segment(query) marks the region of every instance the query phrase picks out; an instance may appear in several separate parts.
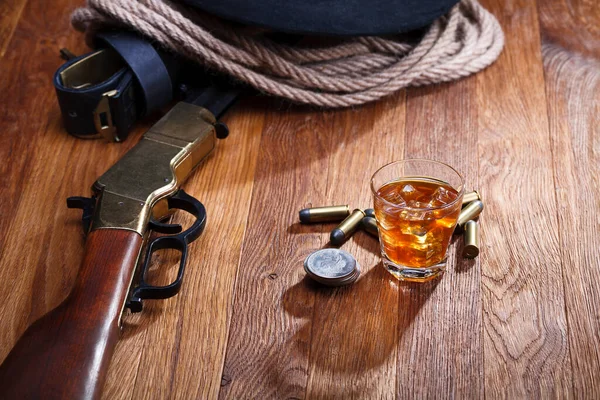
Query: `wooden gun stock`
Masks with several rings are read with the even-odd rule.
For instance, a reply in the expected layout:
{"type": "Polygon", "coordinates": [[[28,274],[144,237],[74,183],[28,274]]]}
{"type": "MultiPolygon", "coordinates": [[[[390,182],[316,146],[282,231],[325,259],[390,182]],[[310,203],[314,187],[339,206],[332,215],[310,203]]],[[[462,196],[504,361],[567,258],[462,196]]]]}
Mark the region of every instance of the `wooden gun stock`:
{"type": "Polygon", "coordinates": [[[143,242],[141,235],[135,231],[116,229],[101,229],[90,232],[86,244],[86,253],[73,290],[63,303],[30,326],[18,341],[0,367],[0,397],[11,399],[93,399],[99,397],[119,334],[119,321],[143,242]]]}
{"type": "MultiPolygon", "coordinates": [[[[180,289],[184,271],[188,244],[201,235],[206,219],[206,210],[200,202],[179,189],[180,185],[216,145],[215,116],[208,110],[192,104],[179,102],[144,135],[140,141],[93,184],[91,198],[76,197],[68,200],[69,207],[82,208],[85,228],[89,233],[86,245],[86,254],[74,288],[64,302],[30,326],[16,344],[0,367],[0,398],[17,399],[94,399],[99,397],[119,334],[119,320],[129,292],[144,238],[150,229],[163,233],[178,233],[156,238],[148,244],[145,263],[140,270],[140,280],[133,289],[129,306],[134,311],[141,311],[143,299],[163,299],[175,295],[180,289]],[[153,250],[172,248],[181,252],[180,267],[175,281],[165,286],[152,286],[142,280],[153,250]],[[186,230],[181,232],[181,227],[157,223],[177,209],[183,209],[196,217],[196,221],[186,230]]],[[[218,108],[229,105],[234,97],[229,96],[218,108]]]]}

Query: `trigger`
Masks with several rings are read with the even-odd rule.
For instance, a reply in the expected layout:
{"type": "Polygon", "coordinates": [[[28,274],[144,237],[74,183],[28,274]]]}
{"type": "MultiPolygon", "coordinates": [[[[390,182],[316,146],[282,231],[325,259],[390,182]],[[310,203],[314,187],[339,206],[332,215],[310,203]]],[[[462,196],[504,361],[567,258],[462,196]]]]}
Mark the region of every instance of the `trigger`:
{"type": "Polygon", "coordinates": [[[149,228],[157,232],[167,234],[176,234],[182,232],[182,226],[179,224],[169,224],[160,222],[151,217],[149,223],[149,228]]]}
{"type": "Polygon", "coordinates": [[[90,198],[77,196],[67,198],[67,208],[77,208],[82,210],[82,220],[84,232],[86,235],[89,231],[94,212],[95,204],[96,199],[94,197],[90,198]]]}

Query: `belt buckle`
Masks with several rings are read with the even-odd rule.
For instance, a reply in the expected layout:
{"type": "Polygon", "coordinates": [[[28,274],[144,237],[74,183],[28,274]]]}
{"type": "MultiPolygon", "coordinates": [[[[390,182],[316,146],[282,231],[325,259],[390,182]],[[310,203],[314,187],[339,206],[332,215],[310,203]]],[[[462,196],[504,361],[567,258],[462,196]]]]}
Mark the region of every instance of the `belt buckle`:
{"type": "Polygon", "coordinates": [[[102,49],[93,52],[86,56],[75,62],[67,68],[60,72],[60,76],[63,84],[66,88],[81,89],[103,82],[123,67],[123,62],[115,52],[107,49],[102,49]]]}
{"type": "MultiPolygon", "coordinates": [[[[75,62],[67,68],[61,71],[60,75],[63,85],[68,88],[75,89],[84,89],[98,84],[106,80],[119,71],[124,65],[122,60],[118,54],[112,49],[102,49],[95,51],[75,62]]],[[[118,95],[120,91],[113,89],[103,93],[96,106],[93,112],[93,121],[97,135],[104,137],[107,141],[119,142],[121,139],[118,134],[118,130],[111,112],[110,99],[118,95]]],[[[64,57],[69,58],[73,57],[72,53],[65,49],[61,49],[61,53],[64,57]]]]}
{"type": "Polygon", "coordinates": [[[119,142],[120,139],[117,133],[117,129],[112,116],[110,108],[109,98],[116,96],[118,93],[117,89],[103,93],[103,94],[96,107],[93,114],[94,123],[96,130],[96,132],[109,141],[115,142],[119,142]]]}

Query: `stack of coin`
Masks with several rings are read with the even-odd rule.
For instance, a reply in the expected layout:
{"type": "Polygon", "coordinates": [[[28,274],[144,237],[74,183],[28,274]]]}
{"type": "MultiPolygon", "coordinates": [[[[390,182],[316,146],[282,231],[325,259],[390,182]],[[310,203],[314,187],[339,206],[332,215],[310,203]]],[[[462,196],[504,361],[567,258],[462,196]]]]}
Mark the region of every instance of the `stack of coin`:
{"type": "Polygon", "coordinates": [[[308,276],[314,280],[325,285],[334,287],[347,285],[355,282],[358,278],[360,274],[360,266],[351,254],[343,250],[335,248],[329,248],[315,251],[307,257],[304,263],[304,268],[308,276]]]}

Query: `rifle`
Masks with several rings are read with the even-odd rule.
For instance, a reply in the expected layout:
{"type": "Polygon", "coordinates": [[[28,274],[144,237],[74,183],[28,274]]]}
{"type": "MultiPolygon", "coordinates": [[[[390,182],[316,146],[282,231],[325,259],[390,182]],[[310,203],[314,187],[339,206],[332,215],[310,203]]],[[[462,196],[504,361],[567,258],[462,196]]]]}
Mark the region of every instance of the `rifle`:
{"type": "Polygon", "coordinates": [[[91,198],[73,197],[66,200],[69,208],[83,208],[84,229],[88,232],[84,259],[72,291],[60,305],[32,324],[19,339],[0,367],[0,397],[13,399],[93,399],[99,397],[120,331],[120,320],[125,307],[134,312],[142,311],[144,299],[164,299],[177,294],[181,288],[186,262],[188,245],[202,233],[206,220],[206,210],[202,204],[178,187],[216,146],[216,139],[227,137],[227,126],[216,121],[215,115],[223,114],[239,93],[232,89],[224,90],[211,87],[198,92],[189,92],[188,102],[179,102],[149,130],[131,150],[94,183],[91,198]],[[165,248],[177,249],[182,255],[176,280],[165,286],[152,286],[145,281],[152,253],[165,248]],[[195,215],[196,221],[183,233],[181,226],[160,222],[179,208],[195,215]],[[149,241],[150,231],[168,234],[149,241]]]}

